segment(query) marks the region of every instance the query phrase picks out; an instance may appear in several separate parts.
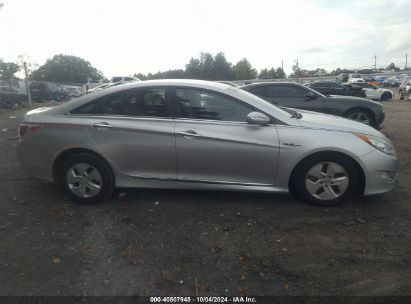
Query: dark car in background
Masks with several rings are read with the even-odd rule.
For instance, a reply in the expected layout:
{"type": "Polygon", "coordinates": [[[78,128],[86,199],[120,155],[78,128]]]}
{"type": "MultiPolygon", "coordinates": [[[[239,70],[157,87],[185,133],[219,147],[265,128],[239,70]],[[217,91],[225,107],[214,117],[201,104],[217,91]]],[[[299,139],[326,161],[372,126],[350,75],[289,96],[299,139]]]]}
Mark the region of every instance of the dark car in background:
{"type": "Polygon", "coordinates": [[[318,112],[345,117],[354,120],[370,125],[377,129],[382,128],[385,115],[383,105],[378,102],[363,98],[351,96],[326,96],[312,89],[298,83],[284,82],[268,82],[264,83],[258,83],[242,86],[240,88],[262,98],[275,105],[280,106],[318,112]]]}
{"type": "Polygon", "coordinates": [[[27,99],[27,94],[21,93],[20,93],[12,87],[6,86],[0,86],[0,108],[11,108],[21,104],[21,102],[26,101],[27,99]]]}
{"type": "Polygon", "coordinates": [[[357,87],[350,87],[344,86],[337,82],[331,81],[316,81],[306,85],[306,86],[311,88],[318,92],[319,92],[325,95],[338,95],[349,96],[366,97],[365,93],[361,88],[357,87]]]}
{"type": "Polygon", "coordinates": [[[32,99],[38,101],[48,100],[50,101],[54,100],[57,101],[61,101],[68,100],[68,93],[63,91],[56,83],[49,82],[43,81],[33,81],[35,82],[31,82],[29,86],[32,99]]]}

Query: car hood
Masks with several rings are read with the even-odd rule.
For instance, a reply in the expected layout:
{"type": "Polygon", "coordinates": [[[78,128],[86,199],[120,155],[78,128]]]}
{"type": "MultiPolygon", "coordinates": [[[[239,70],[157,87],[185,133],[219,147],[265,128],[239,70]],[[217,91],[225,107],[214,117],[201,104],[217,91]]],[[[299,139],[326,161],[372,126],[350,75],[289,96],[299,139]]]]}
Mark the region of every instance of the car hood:
{"type": "Polygon", "coordinates": [[[386,138],[384,134],[373,128],[369,126],[359,122],[349,119],[337,116],[331,115],[315,112],[296,109],[295,110],[301,113],[303,117],[299,121],[303,127],[315,129],[320,129],[325,130],[345,132],[356,133],[361,133],[376,136],[382,138],[386,138]]]}
{"type": "Polygon", "coordinates": [[[343,100],[349,101],[364,102],[371,103],[376,105],[383,106],[382,104],[376,101],[374,101],[370,99],[360,97],[350,96],[332,95],[326,97],[328,100],[333,101],[345,101],[343,100]]]}

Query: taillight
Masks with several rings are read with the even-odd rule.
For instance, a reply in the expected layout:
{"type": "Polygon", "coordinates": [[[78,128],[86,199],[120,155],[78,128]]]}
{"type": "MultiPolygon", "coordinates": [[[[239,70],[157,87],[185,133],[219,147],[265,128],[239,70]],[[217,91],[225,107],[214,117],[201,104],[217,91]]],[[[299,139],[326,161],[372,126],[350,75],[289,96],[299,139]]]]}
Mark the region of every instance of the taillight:
{"type": "Polygon", "coordinates": [[[38,125],[26,124],[21,124],[19,128],[18,133],[19,137],[22,137],[26,135],[30,132],[31,133],[36,131],[40,129],[41,129],[42,126],[38,125]]]}

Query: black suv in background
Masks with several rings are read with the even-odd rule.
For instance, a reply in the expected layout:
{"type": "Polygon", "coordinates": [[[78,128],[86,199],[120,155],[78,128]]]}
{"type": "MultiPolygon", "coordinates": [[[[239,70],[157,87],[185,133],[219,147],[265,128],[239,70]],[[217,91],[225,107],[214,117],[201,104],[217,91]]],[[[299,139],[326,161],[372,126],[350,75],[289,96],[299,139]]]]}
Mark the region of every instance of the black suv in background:
{"type": "Polygon", "coordinates": [[[311,88],[318,92],[319,92],[326,95],[340,95],[349,96],[366,97],[366,95],[362,88],[353,86],[351,87],[344,86],[337,82],[329,81],[317,81],[310,83],[306,84],[306,86],[311,88]]]}
{"type": "Polygon", "coordinates": [[[355,120],[372,126],[378,129],[382,128],[385,116],[383,106],[378,102],[363,98],[350,96],[326,96],[312,89],[297,83],[285,82],[266,82],[262,83],[255,83],[238,87],[262,98],[275,105],[280,106],[318,112],[340,116],[355,120]]]}

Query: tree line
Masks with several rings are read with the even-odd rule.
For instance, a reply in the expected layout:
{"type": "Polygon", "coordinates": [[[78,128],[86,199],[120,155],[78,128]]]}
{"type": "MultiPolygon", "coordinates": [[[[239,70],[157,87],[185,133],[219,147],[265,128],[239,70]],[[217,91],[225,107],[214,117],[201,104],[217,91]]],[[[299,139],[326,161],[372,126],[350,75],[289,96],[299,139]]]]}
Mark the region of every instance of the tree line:
{"type": "Polygon", "coordinates": [[[279,68],[262,69],[259,73],[251,64],[247,58],[243,58],[235,64],[233,64],[227,60],[224,53],[220,52],[214,56],[209,53],[201,53],[199,58],[191,58],[185,66],[185,69],[178,69],[146,74],[140,73],[135,73],[134,76],[142,80],[176,78],[210,80],[243,80],[259,78],[264,79],[271,79],[284,78],[285,74],[282,68],[278,67],[279,68]]]}

